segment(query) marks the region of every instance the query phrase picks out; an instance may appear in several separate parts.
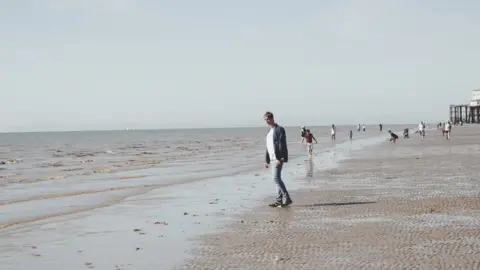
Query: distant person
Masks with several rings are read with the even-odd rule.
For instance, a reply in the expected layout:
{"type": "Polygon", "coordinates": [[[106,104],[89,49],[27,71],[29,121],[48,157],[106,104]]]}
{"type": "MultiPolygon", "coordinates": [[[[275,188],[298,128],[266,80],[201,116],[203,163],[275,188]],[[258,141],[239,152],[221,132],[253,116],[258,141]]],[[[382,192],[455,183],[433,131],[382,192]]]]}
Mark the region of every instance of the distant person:
{"type": "Polygon", "coordinates": [[[384,125],[380,124],[379,125],[380,132],[382,132],[383,128],[383,126],[384,125]]]}
{"type": "Polygon", "coordinates": [[[362,128],[364,132],[366,131],[366,127],[364,123],[362,127],[362,128]]]}
{"type": "Polygon", "coordinates": [[[283,181],[282,182],[281,173],[284,163],[288,162],[288,150],[287,146],[286,133],[283,127],[277,124],[274,120],[274,115],[270,112],[265,112],[264,119],[270,128],[270,129],[266,137],[266,143],[265,168],[268,168],[271,161],[275,163],[272,167],[272,175],[277,187],[277,192],[276,201],[268,205],[272,207],[287,206],[293,203],[283,181]],[[282,202],[284,198],[286,202],[282,202]]]}
{"type": "Polygon", "coordinates": [[[350,128],[349,135],[349,139],[352,140],[353,138],[353,132],[350,128]]]}
{"type": "Polygon", "coordinates": [[[419,135],[423,138],[425,137],[425,133],[423,121],[418,125],[418,131],[419,135]]]}
{"type": "Polygon", "coordinates": [[[362,125],[358,124],[357,129],[358,132],[360,132],[361,128],[361,126],[362,125]]]}
{"type": "Polygon", "coordinates": [[[448,140],[450,139],[451,127],[452,126],[450,122],[448,121],[449,122],[445,123],[445,131],[446,139],[448,140]]]}
{"type": "Polygon", "coordinates": [[[397,135],[390,130],[388,132],[390,135],[391,136],[390,139],[391,143],[393,140],[394,144],[398,138],[398,135],[397,135]]]}
{"type": "Polygon", "coordinates": [[[335,141],[336,139],[336,129],[335,125],[332,125],[331,130],[331,137],[332,141],[335,141]]]}
{"type": "Polygon", "coordinates": [[[318,143],[316,139],[310,131],[311,130],[307,129],[306,134],[304,139],[302,139],[302,144],[304,140],[305,141],[307,145],[307,149],[309,156],[311,156],[313,152],[313,148],[312,141],[315,140],[315,143],[318,143]]]}
{"type": "Polygon", "coordinates": [[[403,133],[404,139],[410,138],[409,137],[409,128],[405,128],[403,133]]]}

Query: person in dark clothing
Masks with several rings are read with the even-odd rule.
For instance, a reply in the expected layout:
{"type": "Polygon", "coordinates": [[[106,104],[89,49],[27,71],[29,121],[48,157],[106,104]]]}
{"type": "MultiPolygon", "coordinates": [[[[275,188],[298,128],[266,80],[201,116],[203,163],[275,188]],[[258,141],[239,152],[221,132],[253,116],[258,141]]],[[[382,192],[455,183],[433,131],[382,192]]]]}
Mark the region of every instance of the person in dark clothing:
{"type": "Polygon", "coordinates": [[[351,129],[349,132],[349,139],[352,140],[353,138],[353,132],[351,129]]]}
{"type": "Polygon", "coordinates": [[[384,125],[380,124],[379,125],[380,132],[382,132],[383,128],[383,126],[384,125]]]}
{"type": "Polygon", "coordinates": [[[404,139],[410,138],[409,137],[409,129],[407,128],[405,128],[403,133],[404,139]]]}
{"type": "Polygon", "coordinates": [[[398,135],[397,135],[390,130],[388,132],[390,135],[391,136],[390,139],[391,143],[393,140],[394,144],[398,138],[398,135]]]}
{"type": "Polygon", "coordinates": [[[287,206],[293,202],[286,188],[281,176],[281,173],[284,163],[288,162],[288,150],[287,146],[286,133],[283,127],[277,124],[274,120],[274,115],[270,112],[265,112],[264,119],[270,128],[270,129],[266,137],[266,141],[265,168],[268,168],[271,161],[275,164],[272,168],[272,175],[277,187],[277,192],[276,201],[268,205],[272,207],[287,206]],[[282,202],[284,198],[286,202],[282,202]]]}

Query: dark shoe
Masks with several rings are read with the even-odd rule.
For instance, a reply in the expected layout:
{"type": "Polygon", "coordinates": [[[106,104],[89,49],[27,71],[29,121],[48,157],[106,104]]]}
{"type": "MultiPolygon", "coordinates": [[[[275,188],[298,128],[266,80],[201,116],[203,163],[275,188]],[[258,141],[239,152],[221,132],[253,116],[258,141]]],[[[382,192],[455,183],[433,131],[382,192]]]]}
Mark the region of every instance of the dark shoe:
{"type": "Polygon", "coordinates": [[[289,198],[285,200],[287,201],[283,204],[281,205],[283,206],[287,206],[293,203],[293,201],[289,198]]]}
{"type": "Polygon", "coordinates": [[[282,206],[282,203],[280,202],[275,202],[268,205],[271,207],[277,207],[282,206]]]}

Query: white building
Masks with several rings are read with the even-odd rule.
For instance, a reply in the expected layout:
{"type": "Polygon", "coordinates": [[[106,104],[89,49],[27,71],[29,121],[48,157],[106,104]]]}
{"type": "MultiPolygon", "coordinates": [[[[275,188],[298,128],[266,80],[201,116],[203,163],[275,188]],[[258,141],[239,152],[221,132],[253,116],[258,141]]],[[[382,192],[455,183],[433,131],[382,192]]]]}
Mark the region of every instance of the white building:
{"type": "Polygon", "coordinates": [[[471,107],[476,107],[480,106],[480,89],[477,89],[472,91],[472,98],[469,105],[471,107]]]}

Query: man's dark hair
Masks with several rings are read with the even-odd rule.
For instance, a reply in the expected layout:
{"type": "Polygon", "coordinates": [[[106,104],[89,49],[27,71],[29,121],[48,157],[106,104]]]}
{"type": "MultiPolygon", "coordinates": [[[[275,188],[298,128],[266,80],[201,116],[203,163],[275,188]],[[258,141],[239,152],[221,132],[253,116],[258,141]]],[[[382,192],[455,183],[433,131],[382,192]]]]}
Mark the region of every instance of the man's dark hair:
{"type": "Polygon", "coordinates": [[[264,114],[264,118],[265,117],[269,119],[274,119],[274,116],[272,112],[268,111],[264,114]]]}

